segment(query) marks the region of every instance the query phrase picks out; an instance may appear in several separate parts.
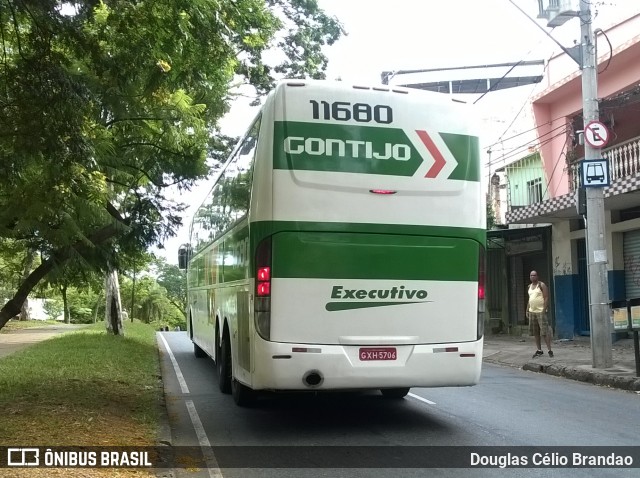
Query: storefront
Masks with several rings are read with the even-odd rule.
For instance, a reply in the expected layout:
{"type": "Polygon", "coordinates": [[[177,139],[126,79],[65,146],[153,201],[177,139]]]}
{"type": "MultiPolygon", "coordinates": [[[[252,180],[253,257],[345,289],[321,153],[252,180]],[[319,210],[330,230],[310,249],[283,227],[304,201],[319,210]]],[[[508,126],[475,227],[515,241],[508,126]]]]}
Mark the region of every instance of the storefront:
{"type": "MultiPolygon", "coordinates": [[[[553,278],[551,272],[551,226],[511,229],[500,229],[488,231],[488,249],[487,304],[491,330],[517,335],[527,334],[528,324],[525,312],[527,301],[527,287],[530,282],[529,275],[532,270],[536,270],[541,281],[548,285],[552,301],[553,289],[553,278]]],[[[551,312],[550,319],[553,325],[553,313],[551,312]]]]}

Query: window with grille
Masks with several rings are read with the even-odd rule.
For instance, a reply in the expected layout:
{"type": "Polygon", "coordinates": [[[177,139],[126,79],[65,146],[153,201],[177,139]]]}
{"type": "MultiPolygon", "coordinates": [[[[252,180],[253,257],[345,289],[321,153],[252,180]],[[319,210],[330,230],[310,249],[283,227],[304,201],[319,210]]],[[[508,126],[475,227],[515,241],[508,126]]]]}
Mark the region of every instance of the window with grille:
{"type": "Polygon", "coordinates": [[[528,202],[529,205],[537,203],[542,202],[543,193],[542,192],[542,182],[540,177],[535,179],[527,182],[528,202]]]}

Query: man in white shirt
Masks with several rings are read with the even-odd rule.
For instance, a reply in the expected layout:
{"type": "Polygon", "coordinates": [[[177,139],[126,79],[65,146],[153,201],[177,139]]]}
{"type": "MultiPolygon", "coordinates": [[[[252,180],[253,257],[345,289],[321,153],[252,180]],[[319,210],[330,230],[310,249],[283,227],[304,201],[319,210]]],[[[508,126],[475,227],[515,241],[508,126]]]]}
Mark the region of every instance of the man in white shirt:
{"type": "Polygon", "coordinates": [[[528,295],[529,297],[526,312],[529,322],[530,334],[534,335],[537,349],[533,356],[534,359],[545,354],[541,348],[541,335],[543,336],[548,350],[549,357],[553,357],[554,353],[551,349],[551,341],[552,331],[547,319],[549,295],[547,285],[538,280],[538,275],[536,271],[531,271],[530,276],[531,283],[528,288],[528,295]]]}

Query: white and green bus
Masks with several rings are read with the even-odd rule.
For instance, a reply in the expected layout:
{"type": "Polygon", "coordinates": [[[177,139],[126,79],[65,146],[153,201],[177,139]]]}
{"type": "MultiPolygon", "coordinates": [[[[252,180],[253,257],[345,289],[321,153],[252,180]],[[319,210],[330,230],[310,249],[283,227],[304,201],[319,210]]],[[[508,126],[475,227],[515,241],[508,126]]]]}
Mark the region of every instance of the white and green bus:
{"type": "Polygon", "coordinates": [[[485,209],[480,177],[478,128],[469,106],[438,93],[383,86],[350,85],[342,82],[282,81],[269,95],[258,115],[221,170],[213,188],[192,220],[190,245],[181,249],[180,264],[188,269],[188,331],[197,357],[210,356],[217,364],[219,388],[242,406],[253,400],[256,391],[314,391],[379,389],[384,397],[403,398],[412,387],[469,386],[480,380],[483,344],[485,209]]]}

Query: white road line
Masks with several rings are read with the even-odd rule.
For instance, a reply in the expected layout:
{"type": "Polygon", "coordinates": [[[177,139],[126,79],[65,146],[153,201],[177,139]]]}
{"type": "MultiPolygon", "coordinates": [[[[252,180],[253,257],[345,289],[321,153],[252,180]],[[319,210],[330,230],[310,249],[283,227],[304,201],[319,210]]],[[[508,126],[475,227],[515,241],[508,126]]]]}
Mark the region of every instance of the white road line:
{"type": "Polygon", "coordinates": [[[157,333],[164,344],[164,345],[168,353],[178,380],[183,394],[190,394],[188,387],[175,357],[170,348],[167,342],[161,333],[157,333]]]}
{"type": "Polygon", "coordinates": [[[186,405],[194,428],[206,462],[210,478],[222,478],[223,476],[221,471],[218,465],[217,460],[213,451],[194,404],[192,400],[186,400],[186,405]]]}
{"type": "Polygon", "coordinates": [[[409,393],[408,396],[417,400],[421,401],[430,405],[436,405],[436,403],[419,396],[412,393],[409,393]]]}

